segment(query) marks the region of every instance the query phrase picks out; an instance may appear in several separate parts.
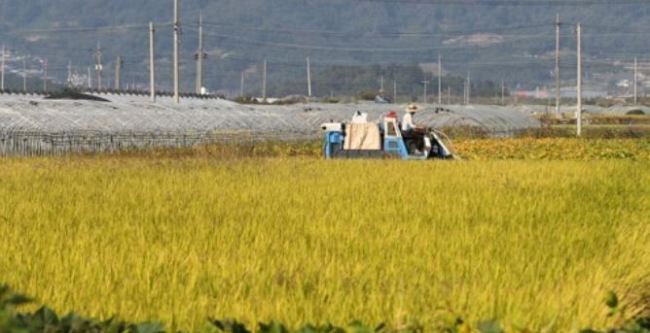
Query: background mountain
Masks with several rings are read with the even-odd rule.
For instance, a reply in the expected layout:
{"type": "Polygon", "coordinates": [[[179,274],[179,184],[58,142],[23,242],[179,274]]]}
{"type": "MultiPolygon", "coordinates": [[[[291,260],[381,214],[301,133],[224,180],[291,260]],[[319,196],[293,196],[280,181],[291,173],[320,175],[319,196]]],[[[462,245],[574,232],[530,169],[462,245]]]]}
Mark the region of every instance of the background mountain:
{"type": "MultiPolygon", "coordinates": [[[[183,32],[183,90],[193,91],[199,12],[205,17],[206,87],[211,90],[239,91],[241,73],[245,72],[246,92],[259,92],[261,62],[268,58],[270,92],[276,94],[305,93],[305,57],[310,57],[313,68],[316,94],[346,93],[378,89],[380,76],[384,75],[387,89],[392,90],[393,77],[399,82],[399,91],[415,95],[420,93],[422,80],[432,80],[432,88],[436,91],[435,64],[439,52],[443,58],[443,74],[453,78],[453,91],[462,91],[463,78],[469,73],[476,85],[488,84],[496,89],[502,79],[511,88],[531,89],[553,85],[555,13],[560,13],[562,21],[562,77],[565,85],[570,85],[575,75],[575,22],[582,22],[584,31],[585,69],[588,83],[612,87],[611,73],[628,73],[631,61],[636,56],[643,60],[650,49],[650,1],[623,0],[613,1],[595,0],[567,1],[547,0],[234,0],[181,0],[183,32]]],[[[147,83],[148,21],[154,21],[157,27],[157,56],[160,85],[166,89],[170,88],[172,31],[172,0],[0,0],[0,41],[12,50],[10,64],[16,73],[22,71],[21,55],[29,55],[28,68],[36,77],[43,66],[39,63],[47,59],[50,77],[66,81],[68,61],[73,64],[73,73],[82,82],[89,66],[94,67],[95,47],[100,43],[105,70],[105,84],[113,80],[113,68],[118,55],[124,59],[123,84],[137,86],[147,83]]],[[[11,82],[17,85],[15,74],[11,82]]]]}

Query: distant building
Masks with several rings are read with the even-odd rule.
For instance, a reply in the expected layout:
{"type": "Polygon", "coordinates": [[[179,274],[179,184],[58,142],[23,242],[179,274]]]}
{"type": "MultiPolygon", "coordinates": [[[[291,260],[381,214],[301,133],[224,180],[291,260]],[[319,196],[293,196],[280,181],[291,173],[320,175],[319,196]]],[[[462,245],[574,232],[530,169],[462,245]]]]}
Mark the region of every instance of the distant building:
{"type": "Polygon", "coordinates": [[[622,88],[627,88],[631,87],[632,83],[628,79],[625,79],[618,81],[616,84],[617,87],[622,88]]]}

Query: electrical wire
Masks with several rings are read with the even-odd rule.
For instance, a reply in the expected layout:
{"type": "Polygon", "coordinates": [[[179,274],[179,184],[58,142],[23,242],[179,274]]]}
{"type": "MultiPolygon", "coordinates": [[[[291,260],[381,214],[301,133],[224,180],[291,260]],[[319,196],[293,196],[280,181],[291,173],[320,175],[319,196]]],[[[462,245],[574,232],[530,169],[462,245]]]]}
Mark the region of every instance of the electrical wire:
{"type": "MultiPolygon", "coordinates": [[[[310,30],[291,28],[264,28],[232,25],[209,22],[203,22],[204,27],[215,29],[220,28],[230,29],[240,31],[250,31],[267,33],[295,35],[309,35],[307,36],[319,35],[323,37],[362,38],[374,37],[379,38],[421,37],[447,37],[457,35],[463,35],[479,33],[487,34],[505,31],[519,30],[539,28],[552,26],[547,23],[541,24],[513,26],[487,29],[457,30],[444,31],[435,33],[422,31],[415,31],[373,32],[345,32],[314,30],[310,30]]],[[[200,25],[196,24],[187,24],[185,25],[195,29],[200,25]]],[[[509,34],[516,36],[521,34],[509,34]]]]}
{"type": "Polygon", "coordinates": [[[446,5],[469,6],[555,6],[563,6],[612,5],[631,5],[648,4],[648,0],[577,0],[573,1],[569,0],[353,0],[357,2],[378,3],[391,3],[403,5],[405,4],[416,5],[446,5]]]}
{"type": "Polygon", "coordinates": [[[204,31],[204,37],[216,37],[247,44],[280,48],[292,49],[311,50],[347,52],[366,52],[370,53],[389,52],[419,52],[467,48],[486,47],[500,45],[504,43],[508,43],[540,38],[548,38],[548,35],[520,35],[508,40],[503,40],[487,45],[479,45],[472,43],[466,43],[461,45],[426,47],[396,48],[381,48],[359,47],[351,47],[326,45],[313,45],[290,43],[281,42],[263,41],[237,36],[204,31]]]}
{"type": "MultiPolygon", "coordinates": [[[[99,27],[56,27],[37,29],[11,30],[10,33],[17,34],[45,34],[68,33],[104,33],[125,32],[129,32],[133,30],[139,30],[148,31],[150,25],[136,24],[130,24],[126,25],[103,26],[99,27]]],[[[158,27],[172,26],[169,22],[164,24],[158,25],[158,27]]]]}

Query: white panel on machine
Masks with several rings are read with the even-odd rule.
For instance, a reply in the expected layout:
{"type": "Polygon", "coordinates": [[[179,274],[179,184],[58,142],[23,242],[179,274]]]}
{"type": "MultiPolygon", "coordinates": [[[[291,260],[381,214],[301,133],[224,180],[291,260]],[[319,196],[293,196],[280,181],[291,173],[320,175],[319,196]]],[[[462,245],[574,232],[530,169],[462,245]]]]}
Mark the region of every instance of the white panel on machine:
{"type": "Polygon", "coordinates": [[[325,123],[321,125],[322,130],[324,131],[337,132],[335,131],[342,132],[343,130],[343,124],[341,123],[325,123]]]}

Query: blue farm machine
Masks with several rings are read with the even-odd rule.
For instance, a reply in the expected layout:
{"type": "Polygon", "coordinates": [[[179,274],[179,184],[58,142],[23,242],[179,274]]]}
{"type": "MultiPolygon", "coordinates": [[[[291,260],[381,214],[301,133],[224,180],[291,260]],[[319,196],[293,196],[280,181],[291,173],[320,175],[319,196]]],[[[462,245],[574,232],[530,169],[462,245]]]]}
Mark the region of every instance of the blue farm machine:
{"type": "Polygon", "coordinates": [[[451,159],[455,157],[442,139],[442,134],[431,128],[417,128],[407,131],[402,131],[396,114],[392,111],[377,123],[369,122],[358,112],[350,123],[331,122],[322,125],[323,135],[323,154],[326,159],[378,158],[388,158],[408,160],[451,159]]]}

